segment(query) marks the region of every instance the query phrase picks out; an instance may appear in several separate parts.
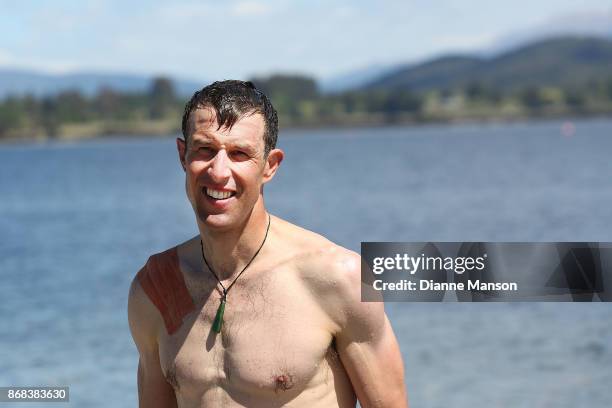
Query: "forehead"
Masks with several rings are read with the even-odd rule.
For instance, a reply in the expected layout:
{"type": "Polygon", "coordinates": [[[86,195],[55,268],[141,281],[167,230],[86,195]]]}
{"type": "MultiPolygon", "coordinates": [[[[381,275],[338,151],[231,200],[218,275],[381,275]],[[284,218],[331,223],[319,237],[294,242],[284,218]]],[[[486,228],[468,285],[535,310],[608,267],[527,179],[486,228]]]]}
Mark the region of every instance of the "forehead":
{"type": "Polygon", "coordinates": [[[216,116],[213,110],[209,108],[198,108],[191,113],[189,120],[191,129],[193,129],[192,136],[193,141],[214,139],[221,142],[229,142],[236,143],[240,142],[263,143],[263,139],[265,127],[263,116],[259,113],[244,116],[238,119],[230,129],[223,127],[218,130],[218,124],[216,116]]]}

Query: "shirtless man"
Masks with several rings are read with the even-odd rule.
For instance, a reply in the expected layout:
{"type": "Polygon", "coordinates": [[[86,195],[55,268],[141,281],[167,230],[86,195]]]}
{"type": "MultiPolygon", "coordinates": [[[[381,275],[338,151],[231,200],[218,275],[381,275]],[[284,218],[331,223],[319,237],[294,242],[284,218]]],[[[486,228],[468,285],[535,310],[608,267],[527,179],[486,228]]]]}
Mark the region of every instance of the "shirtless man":
{"type": "Polygon", "coordinates": [[[173,248],[151,257],[132,282],[129,297],[129,323],[140,357],[138,369],[139,406],[147,408],[166,407],[354,407],[358,398],[362,407],[407,407],[401,355],[382,303],[360,302],[360,256],[319,236],[266,213],[262,187],[274,177],[284,156],[283,150],[275,148],[278,129],[276,112],[266,97],[249,82],[224,81],[215,83],[196,93],[186,107],[183,119],[183,139],[177,138],[178,155],[186,176],[186,192],[196,216],[199,235],[173,248]]]}

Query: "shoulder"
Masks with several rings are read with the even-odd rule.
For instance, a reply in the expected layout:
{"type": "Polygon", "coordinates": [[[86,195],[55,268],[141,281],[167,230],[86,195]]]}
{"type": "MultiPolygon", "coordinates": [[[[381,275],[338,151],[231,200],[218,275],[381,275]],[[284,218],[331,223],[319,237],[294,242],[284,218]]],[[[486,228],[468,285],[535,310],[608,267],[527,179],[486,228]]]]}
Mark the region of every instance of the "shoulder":
{"type": "Polygon", "coordinates": [[[129,300],[129,310],[131,314],[143,317],[145,321],[152,320],[158,322],[161,318],[168,334],[172,334],[178,330],[182,324],[185,316],[193,311],[195,307],[189,291],[186,285],[184,276],[180,267],[176,246],[163,252],[151,256],[145,265],[136,275],[132,283],[129,300]]]}
{"type": "Polygon", "coordinates": [[[161,279],[160,275],[170,266],[177,261],[176,248],[178,247],[173,247],[162,252],[151,255],[146,262],[135,275],[131,282],[128,300],[133,302],[146,303],[144,300],[151,297],[146,295],[157,286],[155,281],[161,279]]]}
{"type": "Polygon", "coordinates": [[[361,259],[360,255],[333,242],[321,235],[278,218],[274,217],[272,225],[275,237],[275,248],[280,257],[287,257],[291,259],[298,272],[311,279],[320,280],[333,283],[339,281],[347,284],[352,282],[359,283],[360,277],[361,259]]]}
{"type": "Polygon", "coordinates": [[[294,225],[287,223],[284,243],[291,246],[287,250],[294,254],[292,260],[302,281],[310,290],[317,301],[335,323],[338,329],[353,328],[359,331],[379,330],[385,322],[384,307],[383,302],[361,302],[362,280],[361,274],[362,260],[360,255],[331,241],[320,235],[294,225]]]}
{"type": "Polygon", "coordinates": [[[331,290],[327,290],[328,295],[320,300],[326,306],[330,316],[337,324],[340,331],[353,331],[353,337],[358,337],[362,334],[373,333],[382,329],[385,321],[384,304],[380,302],[362,302],[362,291],[368,288],[363,282],[362,275],[362,259],[359,254],[337,245],[333,245],[327,248],[320,257],[316,266],[320,274],[327,277],[331,290]]]}
{"type": "Polygon", "coordinates": [[[323,255],[330,251],[340,250],[349,251],[334,243],[322,235],[299,226],[277,217],[272,217],[271,231],[274,235],[275,247],[280,248],[289,255],[301,257],[306,257],[310,255],[323,255]]]}
{"type": "Polygon", "coordinates": [[[155,337],[159,327],[164,322],[159,311],[159,298],[156,294],[162,286],[162,275],[167,265],[171,264],[176,256],[176,247],[174,247],[162,252],[151,255],[146,262],[135,275],[130,285],[128,299],[128,317],[130,328],[135,339],[147,337],[155,337]]]}
{"type": "Polygon", "coordinates": [[[138,272],[133,279],[129,288],[128,303],[128,320],[131,333],[138,348],[144,347],[151,348],[155,340],[158,325],[161,323],[157,317],[156,309],[144,290],[139,278],[148,273],[148,261],[138,272]]]}

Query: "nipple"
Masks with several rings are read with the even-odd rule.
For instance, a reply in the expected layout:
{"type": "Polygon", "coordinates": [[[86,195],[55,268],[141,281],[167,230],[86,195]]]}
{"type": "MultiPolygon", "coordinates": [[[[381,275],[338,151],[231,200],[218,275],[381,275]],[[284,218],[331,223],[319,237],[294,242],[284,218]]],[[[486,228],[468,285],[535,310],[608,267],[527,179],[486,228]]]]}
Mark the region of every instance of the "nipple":
{"type": "Polygon", "coordinates": [[[275,390],[276,392],[280,391],[284,391],[288,390],[293,387],[294,384],[292,376],[287,374],[282,374],[275,377],[275,390]]]}

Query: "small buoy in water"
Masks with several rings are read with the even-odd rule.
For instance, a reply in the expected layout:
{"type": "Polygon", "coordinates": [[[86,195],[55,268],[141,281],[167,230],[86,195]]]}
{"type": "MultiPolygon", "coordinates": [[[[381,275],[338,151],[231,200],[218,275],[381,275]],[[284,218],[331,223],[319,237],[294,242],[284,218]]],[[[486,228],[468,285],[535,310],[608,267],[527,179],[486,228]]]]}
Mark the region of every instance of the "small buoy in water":
{"type": "Polygon", "coordinates": [[[572,122],[568,121],[567,121],[562,124],[560,131],[561,133],[564,137],[569,137],[574,136],[575,132],[576,131],[575,126],[572,122]]]}

